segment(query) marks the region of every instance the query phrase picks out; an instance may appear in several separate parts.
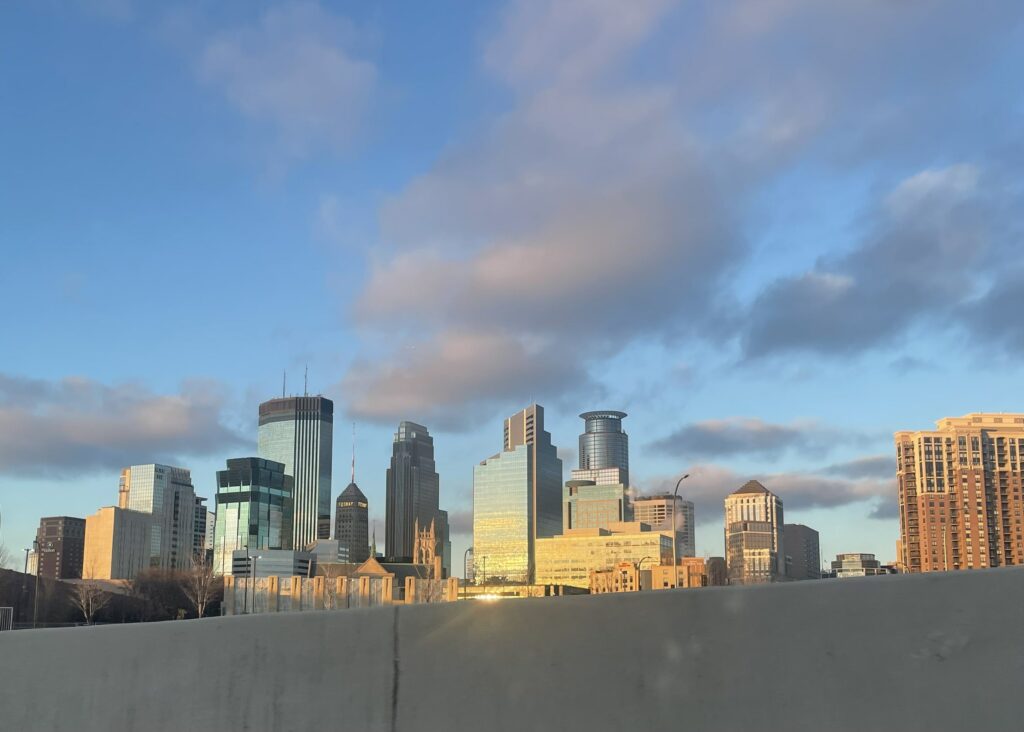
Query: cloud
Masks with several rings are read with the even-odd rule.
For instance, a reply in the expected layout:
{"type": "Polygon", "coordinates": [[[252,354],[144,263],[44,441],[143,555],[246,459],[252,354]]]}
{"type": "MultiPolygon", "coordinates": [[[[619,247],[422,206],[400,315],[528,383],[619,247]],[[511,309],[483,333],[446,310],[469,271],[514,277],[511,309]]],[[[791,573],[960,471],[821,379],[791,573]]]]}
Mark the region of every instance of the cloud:
{"type": "Polygon", "coordinates": [[[890,455],[874,455],[834,464],[826,467],[821,471],[827,474],[840,476],[853,479],[868,478],[892,478],[896,473],[896,459],[890,455]]]}
{"type": "Polygon", "coordinates": [[[989,345],[997,344],[1010,353],[1018,355],[1024,353],[1024,323],[1021,316],[1024,311],[1024,268],[1015,264],[1004,269],[985,293],[974,301],[964,304],[960,313],[969,336],[977,342],[989,345]]]}
{"type": "Polygon", "coordinates": [[[383,363],[363,361],[355,363],[340,387],[342,393],[350,395],[349,412],[357,418],[390,423],[398,419],[415,419],[442,429],[460,428],[472,423],[480,416],[474,409],[453,410],[446,408],[453,404],[486,406],[509,401],[526,401],[536,392],[572,393],[587,381],[570,359],[553,358],[547,351],[556,345],[540,342],[530,345],[500,334],[446,331],[433,341],[407,342],[403,351],[383,363]]]}
{"type": "Polygon", "coordinates": [[[988,198],[978,134],[994,140],[1015,130],[1004,118],[1005,94],[972,95],[1000,61],[992,53],[1008,39],[1007,13],[945,2],[935,5],[766,0],[696,3],[522,0],[508,4],[483,46],[482,68],[496,84],[503,104],[442,153],[431,167],[385,200],[379,211],[380,242],[369,259],[369,279],[352,306],[351,317],[363,338],[387,337],[392,347],[357,364],[342,383],[369,384],[351,398],[357,412],[389,418],[406,405],[441,415],[496,408],[510,374],[500,359],[450,359],[448,340],[491,338],[513,352],[529,354],[530,370],[545,375],[530,392],[537,399],[551,399],[567,382],[583,390],[601,388],[605,363],[645,340],[676,346],[700,337],[718,345],[739,341],[744,356],[758,357],[795,351],[847,355],[885,344],[933,316],[947,314],[978,284],[964,274],[985,260],[989,235],[988,198]],[[864,237],[850,252],[821,257],[815,265],[753,286],[745,307],[732,288],[735,273],[749,261],[752,210],[776,182],[798,169],[871,180],[915,170],[865,213],[850,211],[850,228],[864,237]],[[409,345],[434,342],[416,362],[422,374],[411,377],[400,368],[409,345]],[[450,388],[464,379],[468,390],[450,388]]]}
{"type": "Polygon", "coordinates": [[[229,448],[249,447],[250,443],[224,424],[224,399],[218,388],[209,382],[186,382],[178,394],[160,396],[134,384],[105,385],[83,377],[69,377],[55,382],[0,374],[0,473],[23,476],[72,475],[154,461],[176,462],[180,456],[212,455],[229,448]]]}
{"type": "Polygon", "coordinates": [[[978,170],[972,166],[958,165],[943,169],[923,171],[901,182],[887,198],[866,240],[846,256],[822,259],[813,271],[779,279],[767,287],[752,303],[743,339],[744,352],[750,357],[798,350],[830,354],[852,353],[889,342],[926,316],[936,316],[971,294],[977,284],[971,273],[983,259],[992,238],[987,202],[978,189],[978,170]]]}
{"type": "Polygon", "coordinates": [[[437,413],[475,408],[495,394],[546,399],[568,387],[597,387],[590,367],[639,336],[693,330],[720,278],[726,273],[739,245],[726,221],[710,164],[675,121],[671,90],[658,84],[617,84],[610,69],[653,29],[665,3],[630,3],[627,7],[571,2],[516,4],[505,16],[505,25],[485,50],[486,67],[509,87],[515,101],[512,109],[486,126],[475,139],[449,151],[433,168],[386,202],[381,211],[382,246],[371,264],[371,275],[353,310],[355,321],[366,332],[389,332],[403,339],[383,362],[358,366],[348,380],[373,373],[373,388],[355,392],[354,405],[358,412],[391,414],[424,398],[437,413]],[[482,354],[460,360],[449,358],[450,341],[491,343],[514,358],[515,373],[501,357],[482,354]],[[402,348],[426,335],[438,343],[419,357],[414,377],[392,365],[403,361],[402,348]],[[388,407],[370,407],[376,398],[387,398],[388,407]],[[528,373],[542,376],[529,383],[528,373]]]}
{"type": "MultiPolygon", "coordinates": [[[[680,495],[695,503],[695,519],[698,524],[721,524],[724,516],[724,498],[751,479],[756,479],[783,500],[784,512],[815,508],[836,508],[867,501],[872,502],[869,518],[890,518],[897,490],[894,476],[888,479],[869,477],[842,477],[814,472],[786,472],[758,475],[739,474],[729,468],[715,464],[700,464],[690,469],[690,476],[681,486],[680,495]]],[[[671,492],[678,477],[665,477],[652,479],[644,493],[671,492]]]]}
{"type": "Polygon", "coordinates": [[[451,535],[456,536],[472,536],[473,524],[473,513],[471,509],[465,510],[449,511],[449,527],[451,535]]]}
{"type": "Polygon", "coordinates": [[[327,11],[315,3],[294,3],[266,10],[255,24],[217,33],[208,40],[201,52],[198,65],[200,76],[204,82],[221,90],[232,105],[248,118],[273,130],[287,155],[302,159],[320,145],[336,151],[347,148],[358,131],[368,110],[379,75],[373,63],[357,57],[358,32],[348,20],[327,11]]]}
{"type": "Polygon", "coordinates": [[[786,425],[769,423],[757,418],[737,417],[699,422],[683,426],[668,436],[652,443],[652,447],[658,452],[676,456],[717,457],[740,455],[756,455],[776,458],[788,450],[815,446],[824,447],[828,444],[827,438],[833,432],[810,422],[786,425]]]}

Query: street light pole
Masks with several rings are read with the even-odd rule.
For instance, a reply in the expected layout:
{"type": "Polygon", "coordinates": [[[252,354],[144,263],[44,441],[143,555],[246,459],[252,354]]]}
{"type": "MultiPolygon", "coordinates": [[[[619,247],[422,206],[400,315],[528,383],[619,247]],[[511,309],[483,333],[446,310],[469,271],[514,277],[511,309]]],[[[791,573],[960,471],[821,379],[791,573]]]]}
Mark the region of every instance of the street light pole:
{"type": "Polygon", "coordinates": [[[27,593],[28,560],[29,556],[30,548],[24,548],[25,556],[22,589],[19,597],[17,614],[19,618],[23,618],[22,610],[23,610],[22,604],[24,597],[27,593]]]}
{"type": "Polygon", "coordinates": [[[33,540],[33,549],[36,555],[36,562],[35,585],[33,597],[33,629],[36,629],[37,625],[38,606],[40,562],[39,549],[39,544],[38,540],[33,540]]]}
{"type": "Polygon", "coordinates": [[[464,555],[464,573],[463,582],[464,590],[463,594],[464,598],[468,598],[468,568],[467,570],[468,556],[469,552],[472,551],[472,547],[470,547],[465,550],[464,555]]]}
{"type": "Polygon", "coordinates": [[[251,580],[251,560],[248,546],[246,547],[247,570],[249,570],[250,576],[246,578],[243,601],[243,614],[248,613],[248,605],[249,585],[251,580]]]}
{"type": "MultiPolygon", "coordinates": [[[[641,570],[641,566],[643,562],[649,559],[653,560],[656,558],[649,556],[645,556],[638,561],[634,563],[637,579],[637,589],[638,591],[642,589],[641,575],[640,574],[641,570]]],[[[661,560],[659,556],[658,561],[660,565],[661,560]]]]}
{"type": "Polygon", "coordinates": [[[251,568],[251,580],[253,584],[252,597],[252,614],[255,614],[256,596],[256,564],[257,560],[261,559],[262,555],[256,555],[252,557],[251,568]]]}
{"type": "Polygon", "coordinates": [[[678,563],[677,549],[678,529],[677,530],[678,520],[677,512],[678,504],[678,492],[682,481],[689,478],[688,472],[679,478],[674,488],[672,509],[673,523],[672,541],[673,557],[673,566],[672,589],[678,588],[678,571],[677,567],[678,563]]]}

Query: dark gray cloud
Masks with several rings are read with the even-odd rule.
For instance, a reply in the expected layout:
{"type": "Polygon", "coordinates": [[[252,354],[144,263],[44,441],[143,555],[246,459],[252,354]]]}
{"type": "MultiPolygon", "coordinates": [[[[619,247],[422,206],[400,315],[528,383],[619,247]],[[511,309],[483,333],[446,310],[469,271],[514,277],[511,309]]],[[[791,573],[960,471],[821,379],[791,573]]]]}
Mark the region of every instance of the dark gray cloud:
{"type": "Polygon", "coordinates": [[[980,298],[964,305],[960,312],[967,327],[967,332],[972,340],[989,344],[996,344],[1017,355],[1024,354],[1024,269],[1017,264],[998,276],[991,288],[980,298]]]}
{"type": "Polygon", "coordinates": [[[185,382],[178,394],[164,395],[156,394],[136,384],[105,385],[89,379],[73,377],[55,381],[0,375],[0,473],[25,476],[78,474],[94,470],[115,469],[131,464],[158,461],[172,462],[181,456],[209,455],[252,444],[224,424],[225,398],[219,386],[209,382],[185,382]]]}
{"type": "Polygon", "coordinates": [[[463,509],[461,510],[449,511],[449,523],[450,531],[453,536],[471,536],[473,528],[473,516],[472,509],[463,509]]]}
{"type": "MultiPolygon", "coordinates": [[[[700,464],[690,469],[690,476],[681,486],[680,495],[695,503],[695,519],[698,524],[722,524],[725,497],[751,479],[758,480],[782,499],[785,511],[813,508],[835,508],[866,501],[873,502],[868,515],[873,518],[887,518],[891,510],[884,505],[895,500],[896,490],[895,478],[890,479],[841,477],[812,471],[806,472],[794,471],[753,475],[738,473],[729,468],[714,464],[700,464]]],[[[678,476],[653,479],[641,489],[641,493],[671,492],[678,476]]]]}
{"type": "Polygon", "coordinates": [[[899,508],[896,496],[894,492],[892,496],[884,497],[872,508],[867,518],[878,520],[891,520],[899,518],[899,508]]]}
{"type": "Polygon", "coordinates": [[[812,423],[784,425],[765,422],[759,418],[732,418],[706,421],[685,425],[666,437],[652,443],[652,449],[665,454],[700,458],[733,456],[742,454],[776,458],[788,450],[828,444],[824,438],[826,430],[812,423]]]}
{"type": "Polygon", "coordinates": [[[922,318],[950,312],[957,303],[969,297],[978,283],[971,274],[983,260],[993,238],[987,195],[981,190],[978,169],[968,164],[923,172],[904,180],[888,197],[877,214],[872,232],[859,248],[840,258],[822,260],[813,271],[778,280],[766,288],[753,302],[743,338],[744,351],[749,357],[789,351],[806,351],[839,354],[856,352],[891,341],[922,318]]]}
{"type": "Polygon", "coordinates": [[[856,479],[865,478],[892,478],[896,473],[896,462],[894,457],[890,455],[873,455],[831,465],[822,469],[822,473],[856,479]]]}

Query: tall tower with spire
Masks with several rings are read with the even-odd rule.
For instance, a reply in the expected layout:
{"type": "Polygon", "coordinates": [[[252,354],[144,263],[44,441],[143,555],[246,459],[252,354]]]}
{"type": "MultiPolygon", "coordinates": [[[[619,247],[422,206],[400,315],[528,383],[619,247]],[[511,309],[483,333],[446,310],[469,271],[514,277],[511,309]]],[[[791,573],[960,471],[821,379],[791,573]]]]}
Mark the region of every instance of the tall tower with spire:
{"type": "Polygon", "coordinates": [[[335,526],[335,538],[338,542],[339,559],[353,563],[364,563],[370,556],[368,529],[368,501],[355,482],[355,427],[353,423],[353,435],[351,469],[351,481],[336,501],[335,526]]]}

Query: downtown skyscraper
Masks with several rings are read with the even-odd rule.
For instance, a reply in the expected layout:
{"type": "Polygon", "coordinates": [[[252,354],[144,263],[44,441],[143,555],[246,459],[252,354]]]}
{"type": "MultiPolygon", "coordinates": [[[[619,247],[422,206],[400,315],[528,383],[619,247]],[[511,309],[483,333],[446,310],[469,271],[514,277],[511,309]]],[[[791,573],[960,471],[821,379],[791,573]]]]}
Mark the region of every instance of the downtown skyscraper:
{"type": "Polygon", "coordinates": [[[338,560],[345,562],[360,564],[366,561],[370,556],[368,506],[367,498],[359,488],[355,480],[355,429],[353,424],[353,441],[350,483],[337,498],[335,509],[335,526],[334,537],[338,545],[338,560]]]}
{"type": "Polygon", "coordinates": [[[144,464],[127,467],[122,470],[119,485],[119,508],[150,514],[152,524],[149,536],[149,553],[143,567],[170,570],[186,570],[192,565],[195,496],[190,471],[184,468],[157,464],[144,464]]]}
{"type": "Polygon", "coordinates": [[[536,539],[559,535],[562,530],[562,462],[548,432],[544,430],[544,408],[535,404],[505,419],[503,451],[475,466],[473,484],[473,534],[474,570],[477,581],[532,583],[536,575],[536,539]]]}
{"type": "Polygon", "coordinates": [[[333,401],[322,396],[278,397],[259,405],[258,450],[259,457],[283,464],[285,474],[293,477],[293,525],[291,531],[291,544],[285,548],[303,549],[316,539],[329,539],[331,526],[333,422],[333,401]]]}
{"type": "MultiPolygon", "coordinates": [[[[432,521],[439,523],[439,476],[435,468],[433,439],[425,426],[409,421],[402,421],[394,435],[392,457],[386,473],[386,497],[385,556],[391,561],[411,561],[416,538],[415,531],[417,523],[421,529],[427,528],[432,521]]],[[[439,537],[439,541],[448,541],[448,536],[439,537]]],[[[441,526],[435,527],[440,532],[441,526]]]]}
{"type": "Polygon", "coordinates": [[[227,459],[226,469],[217,472],[216,521],[213,542],[213,569],[216,574],[231,574],[232,555],[235,550],[290,549],[293,545],[291,534],[293,527],[293,477],[285,473],[283,463],[255,457],[227,459]]]}
{"type": "Polygon", "coordinates": [[[784,525],[782,500],[755,480],[751,480],[725,498],[725,549],[730,584],[755,584],[779,581],[785,578],[786,567],[783,529],[784,525]]]}
{"type": "Polygon", "coordinates": [[[895,432],[902,557],[898,558],[907,572],[920,572],[983,568],[1024,564],[1024,538],[1022,480],[1024,469],[1024,414],[973,413],[957,418],[946,418],[938,421],[936,430],[895,432]]]}
{"type": "Polygon", "coordinates": [[[628,435],[622,430],[622,420],[628,415],[624,412],[611,410],[597,410],[583,413],[579,415],[584,421],[584,431],[579,437],[579,468],[572,471],[572,480],[592,480],[597,484],[621,484],[629,488],[629,480],[628,435]]]}

